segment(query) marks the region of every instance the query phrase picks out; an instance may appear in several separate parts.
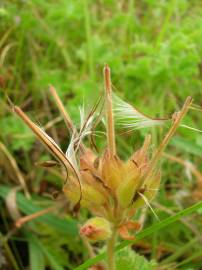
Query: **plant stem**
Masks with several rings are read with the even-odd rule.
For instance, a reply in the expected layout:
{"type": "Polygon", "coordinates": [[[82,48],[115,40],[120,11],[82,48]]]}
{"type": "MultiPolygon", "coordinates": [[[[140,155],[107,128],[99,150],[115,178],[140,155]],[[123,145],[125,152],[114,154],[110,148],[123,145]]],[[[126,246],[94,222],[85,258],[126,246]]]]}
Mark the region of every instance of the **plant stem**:
{"type": "Polygon", "coordinates": [[[170,4],[168,6],[167,15],[166,13],[165,19],[161,28],[161,30],[157,38],[156,44],[158,47],[161,43],[167,31],[169,24],[171,18],[175,10],[176,4],[176,0],[172,0],[170,4]]]}
{"type": "Polygon", "coordinates": [[[107,268],[108,266],[107,270],[114,270],[116,269],[115,260],[115,252],[116,236],[116,230],[114,230],[110,239],[108,240],[107,245],[107,268]]]}
{"type": "Polygon", "coordinates": [[[106,107],[107,125],[107,133],[108,145],[111,156],[115,155],[116,153],[115,137],[114,130],[114,121],[113,116],[112,99],[111,80],[110,73],[110,69],[108,65],[107,64],[104,68],[104,78],[105,82],[106,100],[106,107]]]}
{"type": "Polygon", "coordinates": [[[91,20],[88,0],[83,0],[84,15],[85,23],[86,38],[87,42],[87,47],[88,61],[90,76],[92,81],[94,82],[95,78],[94,65],[94,53],[92,40],[91,25],[91,20]]]}
{"type": "Polygon", "coordinates": [[[148,179],[150,179],[151,176],[153,172],[157,162],[160,158],[162,154],[170,139],[171,139],[179,125],[181,121],[186,114],[192,102],[192,98],[188,96],[181,110],[177,114],[173,124],[167,133],[157,150],[146,173],[146,177],[144,183],[146,183],[148,179]]]}

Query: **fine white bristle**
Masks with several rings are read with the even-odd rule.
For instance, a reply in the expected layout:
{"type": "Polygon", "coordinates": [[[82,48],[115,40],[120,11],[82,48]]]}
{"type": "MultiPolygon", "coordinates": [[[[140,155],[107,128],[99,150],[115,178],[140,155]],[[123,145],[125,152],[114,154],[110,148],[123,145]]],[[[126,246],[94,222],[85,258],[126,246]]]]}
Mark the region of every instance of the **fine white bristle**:
{"type": "Polygon", "coordinates": [[[188,126],[188,125],[181,124],[180,127],[183,127],[191,130],[194,131],[202,133],[202,130],[188,126]]]}
{"type": "Polygon", "coordinates": [[[122,126],[131,130],[139,129],[149,127],[162,125],[169,121],[169,119],[155,119],[147,116],[139,111],[131,105],[124,101],[120,98],[114,94],[113,95],[113,106],[114,116],[117,124],[121,125],[122,126]]]}
{"type": "Polygon", "coordinates": [[[66,152],[66,156],[74,165],[74,166],[78,172],[79,171],[77,161],[76,154],[84,138],[92,133],[92,127],[94,118],[94,114],[90,114],[86,117],[85,118],[85,113],[84,106],[81,108],[79,108],[80,114],[80,128],[78,132],[75,130],[72,134],[71,139],[66,152]]]}
{"type": "Polygon", "coordinates": [[[159,218],[155,212],[151,205],[146,197],[146,195],[145,197],[142,193],[138,192],[138,193],[142,198],[145,202],[146,204],[150,209],[154,215],[157,220],[159,221],[159,218]]]}

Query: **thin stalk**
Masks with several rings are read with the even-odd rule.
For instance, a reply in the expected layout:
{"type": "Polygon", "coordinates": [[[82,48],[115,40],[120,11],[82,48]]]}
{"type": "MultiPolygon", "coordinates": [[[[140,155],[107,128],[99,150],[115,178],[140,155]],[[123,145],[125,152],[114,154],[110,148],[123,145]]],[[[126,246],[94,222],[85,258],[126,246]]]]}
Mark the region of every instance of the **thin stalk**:
{"type": "Polygon", "coordinates": [[[48,213],[53,212],[56,207],[50,207],[45,209],[44,209],[35,213],[25,216],[19,219],[15,222],[15,226],[18,228],[22,227],[24,224],[32,220],[44,215],[48,213]]]}
{"type": "Polygon", "coordinates": [[[60,98],[55,89],[51,84],[49,87],[49,90],[54,99],[59,110],[69,131],[71,132],[69,133],[72,133],[74,129],[74,126],[71,119],[69,115],[65,109],[65,108],[60,98]]]}
{"type": "Polygon", "coordinates": [[[8,256],[14,268],[12,269],[16,270],[20,270],[20,269],[16,260],[7,242],[5,241],[3,241],[3,245],[8,256]]]}
{"type": "Polygon", "coordinates": [[[26,182],[16,162],[16,161],[6,147],[1,141],[0,144],[0,149],[5,155],[9,161],[14,171],[19,182],[23,189],[25,194],[28,199],[30,198],[30,195],[27,187],[26,182]]]}
{"type": "Polygon", "coordinates": [[[162,155],[165,148],[172,137],[173,136],[181,121],[186,114],[192,102],[192,98],[188,96],[180,112],[178,112],[173,124],[168,132],[161,143],[156,152],[153,158],[146,174],[147,175],[145,181],[144,180],[145,184],[149,178],[150,178],[152,174],[156,164],[162,155]]]}
{"type": "Polygon", "coordinates": [[[123,45],[124,47],[126,43],[127,45],[127,42],[131,42],[133,37],[134,29],[134,25],[136,25],[132,22],[135,20],[136,21],[135,6],[134,0],[128,0],[128,5],[127,9],[128,9],[127,17],[124,24],[122,28],[122,32],[120,36],[121,38],[122,43],[123,41],[123,45]]]}
{"type": "Polygon", "coordinates": [[[108,240],[107,245],[107,264],[108,270],[114,270],[116,269],[115,260],[115,252],[116,236],[116,230],[114,230],[110,239],[108,240]]]}
{"type": "Polygon", "coordinates": [[[84,15],[85,29],[86,32],[87,48],[88,59],[89,71],[92,82],[93,81],[95,80],[94,63],[94,55],[92,39],[91,26],[91,20],[89,6],[88,0],[83,0],[84,15]]]}
{"type": "MultiPolygon", "coordinates": [[[[19,257],[19,255],[13,242],[13,241],[10,242],[10,246],[8,243],[8,240],[6,236],[4,236],[0,231],[0,248],[2,245],[5,250],[6,254],[12,265],[14,270],[18,270],[22,269],[21,261],[19,257]],[[12,246],[12,250],[11,248],[12,246]]],[[[8,222],[6,218],[6,214],[3,208],[2,210],[2,214],[1,212],[3,224],[7,232],[8,232],[7,235],[10,233],[11,233],[8,222]]]]}
{"type": "Polygon", "coordinates": [[[112,97],[111,80],[110,73],[110,69],[107,64],[104,68],[104,79],[105,83],[106,99],[106,107],[107,125],[107,133],[108,145],[110,153],[112,156],[116,154],[115,136],[114,129],[113,109],[112,104],[112,97]]]}
{"type": "Polygon", "coordinates": [[[164,22],[161,28],[161,30],[157,38],[156,45],[159,46],[159,45],[162,41],[165,35],[169,25],[170,20],[175,10],[176,2],[176,0],[172,0],[170,4],[169,2],[168,9],[167,14],[166,14],[164,22]]]}
{"type": "MultiPolygon", "coordinates": [[[[58,94],[57,93],[56,89],[51,85],[50,84],[49,90],[54,99],[55,102],[60,112],[61,116],[62,116],[70,134],[71,136],[74,133],[78,134],[77,133],[77,131],[71,119],[62,102],[58,94]]],[[[84,146],[81,141],[80,145],[80,149],[84,152],[85,150],[85,146],[84,146]]]]}

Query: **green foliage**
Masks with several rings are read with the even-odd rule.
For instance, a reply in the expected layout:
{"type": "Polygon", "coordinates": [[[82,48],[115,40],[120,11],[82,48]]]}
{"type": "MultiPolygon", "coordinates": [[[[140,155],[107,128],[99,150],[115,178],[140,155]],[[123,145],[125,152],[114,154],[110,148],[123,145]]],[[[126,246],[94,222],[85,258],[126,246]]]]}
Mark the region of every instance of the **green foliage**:
{"type": "Polygon", "coordinates": [[[29,250],[30,262],[30,266],[31,270],[43,270],[45,267],[44,257],[41,249],[37,242],[31,234],[29,237],[27,237],[29,241],[29,250]]]}
{"type": "Polygon", "coordinates": [[[24,125],[20,119],[17,119],[12,116],[8,116],[0,120],[0,129],[4,131],[2,135],[3,140],[10,144],[11,149],[15,150],[19,150],[22,149],[25,151],[29,151],[33,145],[34,141],[34,136],[26,125],[24,125]]]}
{"type": "MultiPolygon", "coordinates": [[[[22,214],[29,215],[55,203],[50,200],[45,200],[44,196],[61,186],[60,177],[53,171],[46,171],[33,166],[36,161],[52,158],[36,143],[35,138],[25,125],[11,113],[4,94],[7,94],[15,104],[21,106],[40,127],[58,116],[58,112],[47,91],[48,85],[53,84],[57,90],[73,120],[79,123],[78,106],[84,102],[86,107],[90,107],[101,92],[103,83],[102,74],[103,65],[108,62],[112,71],[112,80],[116,92],[142,111],[152,116],[167,116],[179,109],[186,96],[193,95],[194,103],[201,106],[202,84],[202,9],[200,1],[178,0],[154,0],[126,1],[104,0],[100,1],[86,0],[60,0],[56,1],[34,0],[27,1],[15,0],[1,0],[0,9],[0,139],[5,145],[16,160],[32,195],[29,201],[21,192],[17,192],[17,206],[22,214]]],[[[64,214],[61,218],[52,213],[41,217],[20,229],[19,234],[28,245],[29,257],[29,265],[23,268],[38,269],[72,269],[86,258],[86,253],[79,240],[76,220],[64,214]]],[[[151,230],[147,241],[151,244],[150,252],[163,269],[173,269],[173,264],[179,269],[202,269],[200,241],[191,242],[194,236],[200,235],[201,225],[201,208],[190,222],[190,227],[180,223],[168,223],[173,225],[159,232],[158,226],[151,230]],[[159,243],[168,250],[158,258],[159,243]],[[161,259],[166,255],[171,266],[161,259]],[[184,245],[192,242],[188,249],[183,249],[184,245]]],[[[194,195],[195,190],[200,191],[197,178],[189,178],[190,171],[179,164],[171,163],[162,159],[163,170],[162,182],[157,201],[169,211],[176,212],[200,199],[194,195]],[[184,199],[182,192],[187,192],[189,198],[184,199]]],[[[197,169],[201,172],[202,134],[179,127],[177,136],[171,141],[168,152],[194,164],[197,169]]],[[[4,204],[8,192],[13,186],[13,182],[0,159],[0,196],[0,229],[5,236],[14,227],[4,204]]],[[[123,138],[118,141],[119,151],[124,158],[128,158],[134,148],[138,148],[148,130],[144,130],[129,134],[122,134],[123,138]]],[[[47,132],[52,136],[57,133],[62,148],[66,149],[68,142],[67,130],[64,128],[64,124],[59,122],[47,132]]],[[[201,129],[201,112],[190,110],[183,123],[192,127],[201,129]]],[[[17,258],[13,264],[23,270],[20,252],[15,251],[15,240],[10,238],[12,250],[4,252],[10,254],[17,258]]],[[[163,129],[152,130],[153,144],[158,144],[164,133],[163,129]]],[[[161,221],[168,217],[168,213],[159,208],[155,209],[161,221]]],[[[152,221],[151,214],[149,214],[145,226],[151,225],[152,221]]],[[[99,138],[95,138],[97,145],[101,146],[99,138]]],[[[82,212],[81,219],[86,215],[82,212]]]]}
{"type": "MultiPolygon", "coordinates": [[[[23,227],[24,237],[24,241],[28,241],[29,250],[29,254],[30,264],[31,270],[39,269],[45,269],[45,267],[49,265],[56,270],[60,270],[64,267],[68,267],[73,268],[67,255],[65,250],[73,251],[82,252],[82,245],[80,245],[78,236],[77,223],[76,221],[69,217],[57,217],[53,214],[46,214],[31,221],[28,225],[23,227]]],[[[32,214],[44,209],[36,204],[46,204],[46,209],[53,202],[41,199],[39,201],[35,198],[28,199],[21,193],[17,193],[17,206],[21,212],[27,215],[32,214]]],[[[0,198],[6,198],[10,188],[0,185],[0,198]]]]}
{"type": "MultiPolygon", "coordinates": [[[[69,217],[60,219],[55,217],[53,214],[46,214],[46,215],[39,217],[37,220],[42,222],[48,225],[59,232],[63,234],[63,236],[67,236],[68,235],[74,237],[78,235],[77,225],[76,221],[69,217]]],[[[24,214],[29,215],[37,212],[43,209],[43,208],[37,205],[37,201],[29,199],[26,198],[23,194],[19,193],[17,195],[17,204],[19,208],[24,214]]],[[[0,187],[0,197],[4,198],[5,199],[10,189],[10,188],[7,187],[2,185],[0,187]]],[[[51,201],[47,202],[46,201],[47,208],[50,204],[51,203],[55,203],[51,201]]],[[[42,198],[38,203],[42,203],[42,205],[44,201],[42,198]]]]}
{"type": "Polygon", "coordinates": [[[117,270],[124,270],[122,269],[128,270],[132,270],[130,269],[136,270],[140,270],[138,269],[145,270],[154,270],[156,265],[157,264],[153,261],[147,261],[144,257],[139,255],[133,251],[129,248],[125,248],[118,252],[117,251],[116,264],[117,270]]]}
{"type": "Polygon", "coordinates": [[[184,139],[180,137],[176,137],[172,140],[171,144],[176,146],[180,149],[182,149],[187,152],[198,156],[202,156],[202,146],[192,141],[184,139]]]}
{"type": "MultiPolygon", "coordinates": [[[[116,251],[118,251],[136,242],[137,241],[149,236],[162,229],[167,227],[170,229],[169,225],[173,225],[173,223],[179,220],[184,217],[189,215],[201,209],[202,207],[202,202],[200,202],[195,204],[190,207],[178,212],[178,213],[163,220],[159,222],[158,222],[150,227],[145,229],[138,233],[137,234],[135,240],[126,240],[121,243],[116,247],[116,251]]],[[[74,269],[76,270],[84,270],[91,266],[95,264],[104,258],[105,258],[106,254],[102,253],[93,258],[88,260],[79,266],[74,269]]]]}

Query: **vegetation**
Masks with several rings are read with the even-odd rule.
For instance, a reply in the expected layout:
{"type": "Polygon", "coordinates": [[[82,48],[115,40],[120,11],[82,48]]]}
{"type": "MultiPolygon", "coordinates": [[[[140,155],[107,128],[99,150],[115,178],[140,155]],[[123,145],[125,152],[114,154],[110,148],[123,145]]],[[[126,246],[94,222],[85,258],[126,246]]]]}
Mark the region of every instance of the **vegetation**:
{"type": "MultiPolygon", "coordinates": [[[[139,110],[147,115],[157,118],[176,119],[179,114],[172,114],[181,109],[187,96],[191,96],[194,101],[161,158],[161,182],[157,196],[149,205],[136,211],[135,218],[143,228],[135,236],[133,240],[120,240],[116,250],[116,269],[202,269],[201,227],[202,169],[201,161],[202,152],[201,117],[202,72],[201,67],[202,39],[202,8],[199,1],[174,0],[108,1],[74,0],[44,1],[35,0],[27,1],[14,0],[10,1],[3,0],[0,5],[0,133],[0,259],[0,269],[29,269],[33,270],[54,269],[102,269],[105,256],[105,247],[102,242],[90,245],[87,239],[79,236],[79,228],[91,217],[91,213],[82,207],[78,214],[62,193],[64,176],[60,169],[47,162],[52,158],[36,139],[30,130],[13,112],[11,102],[21,108],[36,123],[45,130],[64,151],[70,143],[70,135],[57,108],[53,91],[48,90],[50,84],[54,86],[73,122],[79,127],[80,123],[78,109],[83,103],[87,112],[91,110],[99,96],[104,96],[103,68],[106,63],[111,67],[113,92],[139,110]]],[[[127,159],[133,152],[141,147],[147,134],[151,132],[152,142],[149,151],[153,153],[169,130],[172,121],[161,126],[131,130],[118,125],[116,132],[117,152],[121,159],[127,159]]],[[[100,132],[95,138],[97,149],[104,149],[107,143],[102,122],[97,127],[100,132]]]]}

